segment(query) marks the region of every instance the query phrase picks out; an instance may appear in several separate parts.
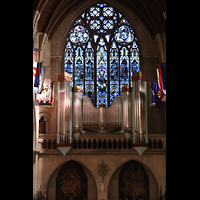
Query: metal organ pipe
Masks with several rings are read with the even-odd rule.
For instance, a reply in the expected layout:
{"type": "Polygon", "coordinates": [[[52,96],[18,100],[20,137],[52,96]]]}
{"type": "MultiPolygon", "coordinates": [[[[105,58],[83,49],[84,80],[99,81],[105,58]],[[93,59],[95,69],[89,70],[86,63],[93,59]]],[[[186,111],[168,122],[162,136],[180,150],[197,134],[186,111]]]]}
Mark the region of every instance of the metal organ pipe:
{"type": "Polygon", "coordinates": [[[73,96],[74,94],[73,105],[73,133],[81,133],[82,123],[82,87],[80,86],[75,86],[74,88],[74,92],[73,96]]]}
{"type": "Polygon", "coordinates": [[[129,121],[129,114],[130,112],[129,107],[130,95],[129,90],[129,86],[124,86],[122,87],[122,91],[123,107],[123,131],[126,132],[130,132],[130,130],[129,130],[131,126],[129,123],[130,119],[129,121]]]}
{"type": "Polygon", "coordinates": [[[58,107],[57,111],[58,113],[57,126],[58,124],[57,131],[57,135],[58,133],[57,139],[57,143],[72,143],[72,82],[71,84],[72,79],[72,75],[69,74],[65,72],[63,73],[61,73],[58,77],[58,107]]]}
{"type": "Polygon", "coordinates": [[[132,79],[133,83],[132,94],[132,110],[134,117],[132,120],[133,141],[135,143],[148,143],[147,134],[147,89],[146,77],[140,70],[139,72],[134,75],[133,75],[132,79]]]}

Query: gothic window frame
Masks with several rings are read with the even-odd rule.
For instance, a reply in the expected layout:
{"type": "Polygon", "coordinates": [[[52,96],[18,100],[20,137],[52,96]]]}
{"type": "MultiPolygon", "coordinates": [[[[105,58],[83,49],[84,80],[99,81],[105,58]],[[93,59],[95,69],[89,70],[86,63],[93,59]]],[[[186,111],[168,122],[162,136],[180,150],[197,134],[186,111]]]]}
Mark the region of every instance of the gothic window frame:
{"type": "Polygon", "coordinates": [[[122,94],[122,87],[124,83],[129,85],[130,89],[132,86],[132,81],[131,76],[135,73],[139,71],[140,67],[140,63],[139,54],[140,56],[139,48],[137,40],[137,36],[132,26],[128,21],[125,15],[118,11],[115,7],[106,3],[104,4],[95,4],[84,11],[75,21],[71,26],[66,41],[64,59],[64,69],[66,72],[66,63],[74,67],[71,71],[67,71],[69,73],[73,74],[72,87],[78,85],[75,81],[75,70],[80,68],[76,62],[75,56],[77,49],[81,47],[83,51],[82,55],[83,57],[83,69],[81,79],[83,83],[81,86],[83,87],[83,95],[92,96],[91,99],[94,106],[98,108],[101,103],[106,104],[106,108],[107,107],[111,106],[113,99],[118,96],[122,94]],[[93,62],[93,77],[94,83],[92,82],[89,86],[91,91],[86,91],[86,55],[86,51],[89,43],[93,53],[93,62]],[[104,79],[100,80],[102,90],[98,93],[99,86],[98,79],[97,69],[98,65],[97,60],[97,54],[103,47],[107,57],[106,62],[106,67],[107,71],[102,72],[104,79]],[[112,60],[110,57],[112,48],[114,41],[116,45],[116,51],[118,54],[118,60],[115,60],[115,63],[118,69],[118,84],[115,85],[111,80],[111,64],[112,60]],[[124,47],[126,48],[128,54],[124,62],[121,56],[121,52],[124,47]],[[105,89],[105,83],[107,90],[105,94],[102,98],[100,104],[98,101],[100,99],[99,94],[102,94],[105,89]],[[66,60],[67,56],[67,50],[70,50],[71,54],[68,56],[69,60],[66,60]],[[108,102],[102,102],[104,97],[108,102]],[[122,65],[124,64],[125,68],[126,69],[122,70],[122,65]],[[111,89],[111,84],[113,86],[111,89]],[[97,100],[97,96],[99,99],[97,100]]]}

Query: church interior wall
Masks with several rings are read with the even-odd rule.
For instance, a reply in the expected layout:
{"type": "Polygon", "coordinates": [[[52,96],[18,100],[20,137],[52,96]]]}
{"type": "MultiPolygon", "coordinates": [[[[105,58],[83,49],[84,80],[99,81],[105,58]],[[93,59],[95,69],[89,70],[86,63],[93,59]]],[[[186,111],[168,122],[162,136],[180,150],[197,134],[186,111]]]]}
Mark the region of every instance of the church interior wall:
{"type": "Polygon", "coordinates": [[[88,197],[91,196],[91,200],[96,199],[95,196],[97,191],[98,197],[99,198],[104,198],[109,200],[117,198],[118,192],[118,183],[117,179],[122,168],[128,161],[134,160],[140,163],[145,169],[149,177],[150,187],[150,199],[157,200],[159,199],[159,185],[165,185],[166,178],[165,173],[166,175],[165,168],[166,164],[165,159],[165,154],[161,155],[145,155],[141,156],[137,155],[108,155],[97,153],[94,155],[85,155],[83,156],[71,154],[70,153],[66,156],[60,155],[39,155],[38,164],[38,173],[41,176],[38,176],[37,185],[42,185],[47,184],[48,198],[49,196],[51,200],[55,199],[55,188],[56,186],[55,181],[58,173],[62,166],[68,161],[73,160],[81,164],[86,172],[88,180],[88,185],[92,186],[94,192],[88,193],[88,197]],[[102,158],[104,162],[109,167],[108,174],[104,178],[105,189],[103,193],[100,188],[102,182],[102,178],[97,172],[98,165],[102,163],[102,158]],[[95,186],[98,186],[96,191],[95,186]]]}
{"type": "MultiPolygon", "coordinates": [[[[75,160],[82,165],[87,175],[90,187],[88,198],[88,200],[101,199],[111,200],[112,198],[117,200],[118,194],[118,177],[121,170],[125,163],[131,160],[135,160],[140,162],[148,173],[150,184],[150,200],[159,200],[159,190],[161,185],[163,191],[166,184],[166,157],[165,153],[151,154],[144,154],[141,156],[134,154],[115,154],[103,153],[98,151],[90,153],[86,153],[85,155],[70,153],[70,152],[64,157],[60,152],[55,155],[51,148],[44,153],[37,154],[33,167],[33,191],[38,190],[40,185],[47,184],[48,200],[54,200],[56,193],[56,178],[59,171],[65,163],[71,160],[75,160]],[[105,190],[103,193],[100,189],[102,179],[97,172],[97,166],[102,163],[102,158],[109,168],[108,174],[104,178],[105,186],[105,190]]],[[[36,145],[35,148],[38,152],[42,150],[42,145],[39,136],[39,121],[45,112],[47,122],[47,133],[49,136],[57,134],[57,113],[58,91],[58,74],[63,70],[63,66],[65,41],[72,26],[77,17],[83,12],[85,8],[92,5],[95,1],[87,0],[70,12],[58,27],[51,40],[47,37],[40,41],[36,31],[33,37],[34,40],[33,45],[38,48],[42,45],[43,50],[39,61],[43,62],[43,66],[46,66],[45,78],[51,78],[54,83],[54,106],[52,107],[35,106],[35,109],[33,119],[33,141],[36,145]]],[[[163,49],[166,47],[161,44],[165,42],[165,35],[159,36],[152,38],[149,32],[137,15],[124,5],[118,1],[110,1],[110,4],[123,12],[134,29],[137,36],[140,50],[140,70],[147,75],[147,82],[157,81],[156,70],[162,62],[166,62],[165,53],[163,49]]],[[[150,89],[148,85],[148,128],[149,134],[156,134],[165,133],[165,108],[150,107],[150,89]]]]}
{"type": "MultiPolygon", "coordinates": [[[[47,39],[44,45],[43,57],[41,59],[43,63],[47,65],[47,71],[45,74],[45,76],[53,80],[55,85],[54,90],[54,107],[49,108],[40,106],[40,112],[48,112],[52,117],[50,121],[49,134],[56,134],[57,102],[58,97],[57,96],[58,89],[57,88],[58,81],[57,80],[59,72],[63,70],[64,49],[65,45],[65,41],[72,24],[73,24],[75,19],[82,13],[87,6],[91,4],[89,0],[82,4],[84,5],[79,6],[70,13],[68,15],[63,21],[58,28],[54,34],[51,40],[47,39]]],[[[157,79],[156,70],[161,62],[161,58],[159,50],[158,45],[155,38],[153,39],[148,31],[144,25],[138,17],[130,10],[120,3],[115,1],[117,9],[121,10],[127,14],[128,18],[133,25],[133,27],[137,35],[140,51],[140,69],[143,73],[147,75],[147,82],[156,81],[157,79]]],[[[164,117],[165,113],[165,109],[152,107],[148,106],[148,122],[149,133],[163,133],[162,129],[165,125],[165,119],[164,117]]],[[[150,96],[150,89],[148,89],[148,97],[150,96]]],[[[148,104],[150,106],[150,98],[148,98],[148,104]]]]}

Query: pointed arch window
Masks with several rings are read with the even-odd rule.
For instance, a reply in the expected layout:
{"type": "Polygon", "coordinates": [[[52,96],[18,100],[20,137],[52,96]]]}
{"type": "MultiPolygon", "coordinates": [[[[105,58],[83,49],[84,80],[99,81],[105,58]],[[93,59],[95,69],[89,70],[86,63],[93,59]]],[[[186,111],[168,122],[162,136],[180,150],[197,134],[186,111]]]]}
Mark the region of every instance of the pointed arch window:
{"type": "Polygon", "coordinates": [[[124,16],[112,7],[106,4],[96,4],[96,5],[86,10],[75,22],[66,40],[64,60],[64,70],[73,75],[72,87],[79,85],[83,87],[83,94],[91,98],[93,105],[98,108],[100,104],[105,104],[106,108],[111,105],[115,97],[122,94],[122,87],[125,85],[132,87],[132,75],[139,71],[139,49],[137,43],[137,39],[131,26],[124,16]]]}

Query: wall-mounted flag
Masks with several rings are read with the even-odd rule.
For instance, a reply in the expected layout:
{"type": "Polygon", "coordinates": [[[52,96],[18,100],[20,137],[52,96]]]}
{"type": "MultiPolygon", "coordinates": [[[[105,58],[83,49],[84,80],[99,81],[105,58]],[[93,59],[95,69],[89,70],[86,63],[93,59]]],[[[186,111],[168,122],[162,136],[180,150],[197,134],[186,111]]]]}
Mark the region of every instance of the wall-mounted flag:
{"type": "Polygon", "coordinates": [[[35,62],[33,66],[33,93],[41,93],[42,88],[44,80],[45,71],[46,67],[42,66],[42,63],[35,62]]]}
{"type": "MultiPolygon", "coordinates": [[[[158,83],[158,81],[154,81],[156,82],[151,82],[150,89],[151,87],[151,106],[156,106],[158,108],[166,107],[166,97],[164,94],[165,98],[165,101],[161,101],[160,100],[160,93],[158,83]]],[[[164,98],[162,99],[164,100],[164,98]]]]}
{"type": "Polygon", "coordinates": [[[33,64],[34,64],[38,50],[38,49],[33,48],[33,64]]]}
{"type": "Polygon", "coordinates": [[[44,79],[44,82],[42,90],[40,94],[36,94],[35,105],[51,106],[53,106],[54,97],[53,86],[53,81],[52,83],[51,79],[44,79]]]}
{"type": "Polygon", "coordinates": [[[158,67],[157,72],[157,78],[160,94],[159,92],[160,100],[161,101],[166,101],[166,63],[162,63],[160,67],[158,67]]]}

